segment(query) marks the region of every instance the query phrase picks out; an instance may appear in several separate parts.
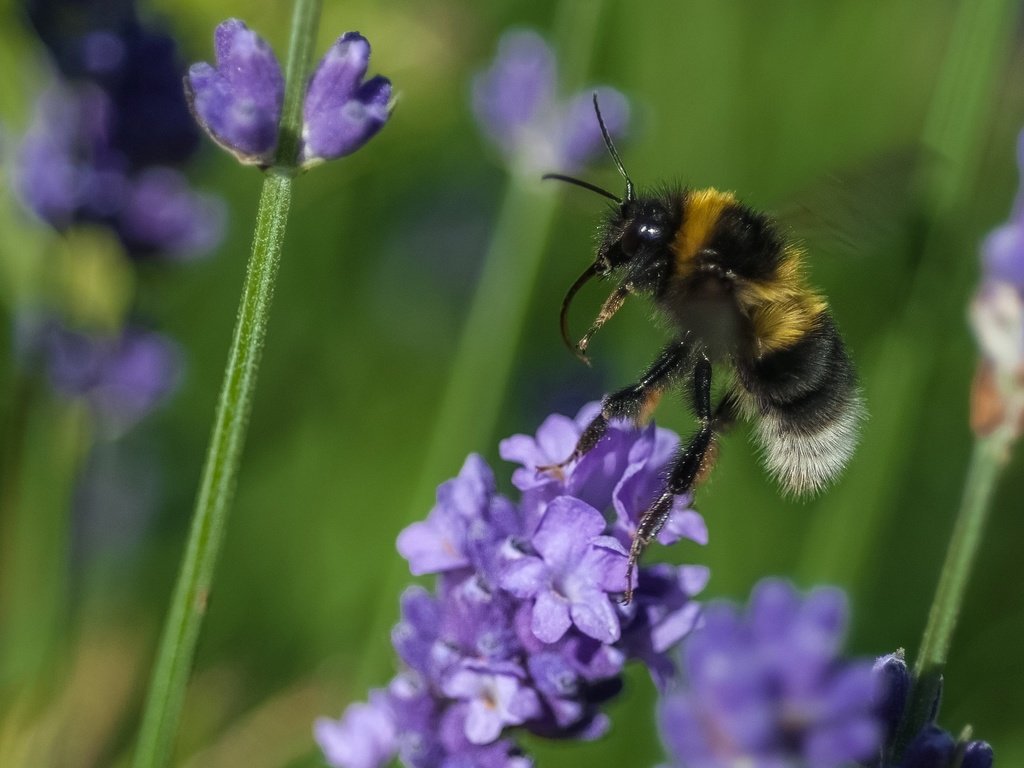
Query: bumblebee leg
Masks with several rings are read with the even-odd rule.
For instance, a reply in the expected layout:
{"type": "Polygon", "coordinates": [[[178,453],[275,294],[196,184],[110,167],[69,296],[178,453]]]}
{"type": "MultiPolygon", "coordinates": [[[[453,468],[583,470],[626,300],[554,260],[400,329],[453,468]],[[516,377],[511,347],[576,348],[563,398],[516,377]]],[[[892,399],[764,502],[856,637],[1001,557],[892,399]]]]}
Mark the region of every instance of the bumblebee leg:
{"type": "Polygon", "coordinates": [[[692,346],[685,338],[671,343],[663,350],[637,383],[610,394],[603,399],[600,413],[590,422],[581,435],[571,455],[561,463],[537,468],[540,471],[556,471],[579,459],[595,447],[606,433],[612,419],[629,419],[635,422],[649,416],[662,392],[674,376],[678,375],[689,361],[692,346]]]}
{"type": "MultiPolygon", "coordinates": [[[[626,575],[627,587],[623,601],[625,605],[631,601],[633,592],[633,575],[643,551],[656,537],[665,524],[671,511],[674,498],[691,490],[702,473],[714,439],[716,420],[721,410],[732,411],[733,405],[727,405],[728,396],[713,416],[711,408],[711,389],[712,367],[706,356],[701,355],[695,364],[693,386],[694,409],[701,424],[700,429],[677,453],[669,468],[666,489],[641,517],[630,548],[626,575]]],[[[723,417],[730,414],[722,413],[723,417]]]]}

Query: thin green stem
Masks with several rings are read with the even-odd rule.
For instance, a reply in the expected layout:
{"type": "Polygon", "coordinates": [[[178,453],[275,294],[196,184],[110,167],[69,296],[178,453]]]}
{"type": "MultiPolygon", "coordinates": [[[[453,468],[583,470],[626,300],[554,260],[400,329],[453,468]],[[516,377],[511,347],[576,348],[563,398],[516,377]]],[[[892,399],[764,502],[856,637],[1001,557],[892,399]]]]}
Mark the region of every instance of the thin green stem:
{"type": "Polygon", "coordinates": [[[293,171],[297,166],[297,158],[301,133],[303,99],[315,45],[321,10],[321,0],[296,0],[293,13],[289,46],[285,69],[286,88],[281,119],[276,164],[293,171]]]}
{"type": "Polygon", "coordinates": [[[153,768],[167,763],[179,722],[187,684],[235,487],[252,404],[290,206],[292,180],[296,165],[302,99],[316,35],[320,11],[320,0],[297,0],[294,10],[286,73],[286,89],[277,163],[266,175],[258,208],[252,250],[187,545],[154,668],[134,762],[135,768],[153,768]]]}
{"type": "Polygon", "coordinates": [[[994,488],[1012,442],[1011,429],[1001,429],[989,436],[978,438],[973,451],[960,508],[914,668],[914,685],[910,696],[908,709],[897,738],[896,755],[901,753],[902,749],[927,721],[940,690],[944,668],[966,589],[989,513],[994,488]]]}
{"type": "Polygon", "coordinates": [[[541,189],[539,179],[518,176],[511,179],[491,245],[485,258],[483,271],[467,317],[433,429],[424,463],[420,470],[414,496],[415,508],[421,510],[428,506],[438,481],[454,473],[469,449],[485,445],[492,438],[504,398],[555,210],[556,200],[553,190],[541,189]]]}

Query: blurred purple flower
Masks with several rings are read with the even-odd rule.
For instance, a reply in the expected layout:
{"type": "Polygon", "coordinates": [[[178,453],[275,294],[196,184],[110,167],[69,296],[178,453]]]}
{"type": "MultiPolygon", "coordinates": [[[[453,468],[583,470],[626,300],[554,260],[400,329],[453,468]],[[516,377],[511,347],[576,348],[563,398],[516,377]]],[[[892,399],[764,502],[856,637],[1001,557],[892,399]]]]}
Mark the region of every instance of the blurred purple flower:
{"type": "Polygon", "coordinates": [[[225,226],[226,212],[222,201],[219,197],[194,192],[183,175],[171,168],[154,166],[142,172],[131,181],[131,189],[126,192],[124,204],[118,215],[118,230],[129,251],[138,254],[157,252],[175,259],[193,258],[210,252],[220,240],[225,226]]]}
{"type": "Polygon", "coordinates": [[[357,150],[381,129],[390,116],[392,90],[390,80],[378,75],[363,83],[369,63],[370,43],[357,32],[349,32],[339,37],[319,62],[309,83],[304,102],[301,161],[306,166],[347,155],[357,150]]]}
{"type": "Polygon", "coordinates": [[[384,692],[373,691],[369,703],[355,703],[351,704],[338,722],[323,718],[318,719],[314,726],[315,737],[330,765],[345,768],[374,768],[389,761],[397,751],[397,727],[384,692]]]}
{"type": "Polygon", "coordinates": [[[176,346],[162,335],[129,327],[113,339],[57,330],[51,339],[50,354],[50,372],[55,388],[70,395],[85,396],[93,406],[110,420],[128,424],[135,422],[160,403],[175,388],[180,372],[180,355],[176,346]]]}
{"type": "Polygon", "coordinates": [[[881,746],[882,728],[874,712],[878,684],[869,661],[844,661],[840,654],[846,623],[846,598],[837,590],[819,588],[802,598],[786,582],[765,579],[755,589],[745,615],[729,603],[711,603],[705,609],[703,627],[689,636],[682,651],[687,686],[663,699],[660,715],[661,734],[676,763],[691,768],[719,768],[726,765],[777,766],[802,765],[830,768],[875,758],[881,746]]]}
{"type": "Polygon", "coordinates": [[[200,125],[214,141],[247,164],[270,165],[276,147],[284,94],[284,79],[277,59],[267,42],[238,19],[228,19],[217,26],[215,33],[216,67],[204,62],[191,65],[185,81],[188,100],[200,125]]]}
{"type": "MultiPolygon", "coordinates": [[[[498,494],[494,474],[478,455],[469,456],[458,477],[441,485],[427,521],[412,524],[399,535],[398,547],[415,574],[438,573],[435,592],[412,586],[402,597],[401,620],[392,632],[392,642],[405,667],[387,689],[388,710],[394,715],[400,759],[409,766],[526,766],[531,764],[505,736],[513,726],[547,738],[594,739],[606,731],[610,721],[600,708],[621,690],[623,666],[628,657],[644,660],[659,686],[675,677],[670,651],[698,622],[699,610],[694,598],[708,580],[706,568],[664,565],[639,569],[637,599],[627,608],[612,599],[625,585],[624,530],[617,517],[640,514],[629,505],[649,502],[630,480],[645,471],[657,475],[669,460],[677,437],[655,427],[633,430],[615,424],[609,439],[556,479],[537,480],[533,460],[552,450],[561,460],[573,449],[579,419],[551,416],[534,437],[520,435],[502,443],[502,452],[528,464],[516,472],[516,484],[524,489],[518,502],[498,494]]],[[[317,735],[329,759],[331,754],[368,754],[360,738],[341,722],[320,721],[317,735]]]]}
{"type": "MultiPolygon", "coordinates": [[[[983,355],[983,364],[972,394],[972,426],[979,434],[986,434],[1005,424],[1015,436],[1024,430],[1024,191],[1019,189],[1009,222],[993,231],[982,244],[982,279],[970,306],[970,320],[983,355]]],[[[1017,159],[1021,182],[1024,186],[1024,131],[1018,136],[1017,159]]]]}
{"type": "Polygon", "coordinates": [[[112,144],[116,107],[107,93],[97,86],[86,83],[76,87],[57,83],[40,96],[32,124],[18,151],[15,178],[16,189],[26,208],[60,231],[79,223],[95,223],[112,228],[132,256],[159,256],[175,259],[202,256],[214,248],[222,236],[225,215],[223,205],[216,197],[195,192],[179,172],[166,166],[147,166],[133,172],[128,157],[112,144]]]}
{"type": "Polygon", "coordinates": [[[179,348],[164,335],[131,327],[113,335],[89,334],[68,329],[52,320],[29,332],[34,338],[20,342],[41,356],[54,390],[67,397],[83,399],[93,409],[103,428],[116,434],[127,430],[164,401],[174,390],[180,378],[182,363],[179,348]]]}
{"type": "MultiPolygon", "coordinates": [[[[514,30],[504,34],[499,42],[497,54],[490,68],[477,75],[472,85],[472,108],[481,130],[503,153],[507,162],[528,173],[553,169],[569,172],[579,169],[605,148],[592,105],[594,89],[576,94],[564,105],[556,99],[557,66],[553,51],[539,35],[529,30],[514,30]]],[[[613,136],[619,136],[625,131],[629,117],[629,103],[622,94],[610,87],[598,87],[597,92],[605,122],[613,136]]]]}

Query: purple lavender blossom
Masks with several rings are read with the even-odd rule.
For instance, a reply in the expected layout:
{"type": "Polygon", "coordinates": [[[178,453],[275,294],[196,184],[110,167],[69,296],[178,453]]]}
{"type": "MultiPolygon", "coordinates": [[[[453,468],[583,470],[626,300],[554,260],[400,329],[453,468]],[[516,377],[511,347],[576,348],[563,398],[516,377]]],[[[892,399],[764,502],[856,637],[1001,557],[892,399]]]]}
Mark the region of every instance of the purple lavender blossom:
{"type": "MultiPolygon", "coordinates": [[[[230,19],[218,25],[215,35],[217,66],[201,63],[192,66],[186,79],[187,95],[197,120],[214,141],[236,156],[240,162],[266,167],[274,162],[283,103],[284,83],[279,63],[269,45],[240,20],[230,19]]],[[[339,37],[318,63],[308,85],[304,100],[299,163],[307,168],[324,161],[349,155],[361,147],[381,129],[390,116],[392,88],[388,78],[377,76],[363,82],[369,64],[370,44],[359,32],[348,32],[339,37]]]]}
{"type": "MultiPolygon", "coordinates": [[[[474,79],[472,90],[472,109],[481,130],[500,150],[509,164],[526,174],[554,168],[567,172],[577,170],[603,150],[604,145],[592,107],[593,89],[575,95],[563,104],[556,99],[557,66],[553,51],[539,35],[529,30],[513,30],[502,36],[493,64],[474,79]]],[[[622,135],[628,123],[629,103],[617,90],[600,86],[597,91],[606,123],[613,136],[622,135]]]]}
{"type": "Polygon", "coordinates": [[[181,355],[176,345],[163,335],[131,327],[114,335],[90,334],[72,330],[52,321],[30,333],[35,338],[28,343],[43,358],[53,389],[65,396],[84,400],[92,409],[105,430],[116,434],[127,430],[164,401],[176,387],[181,375],[181,355]]]}
{"type": "Polygon", "coordinates": [[[455,701],[465,701],[468,705],[465,715],[465,734],[470,743],[480,745],[493,743],[506,725],[519,725],[540,715],[540,704],[537,692],[526,684],[526,675],[515,663],[495,664],[481,664],[463,661],[444,680],[443,693],[455,701]]]}
{"type": "MultiPolygon", "coordinates": [[[[972,426],[978,434],[987,434],[1003,425],[1015,436],[1024,431],[1024,191],[1018,191],[1009,222],[993,231],[982,245],[982,279],[970,306],[970,319],[983,356],[983,362],[972,393],[972,426]]],[[[1024,186],[1024,130],[1018,138],[1017,159],[1022,182],[1024,186]]]]}
{"type": "Polygon", "coordinates": [[[177,260],[191,259],[209,253],[218,243],[224,230],[226,215],[224,204],[219,197],[194,192],[183,175],[174,169],[163,167],[151,167],[132,179],[117,219],[119,232],[129,251],[138,254],[157,252],[177,260]]]}
{"type": "Polygon", "coordinates": [[[191,258],[209,253],[221,239],[225,215],[222,203],[214,197],[195,192],[179,172],[167,166],[148,166],[133,171],[131,158],[114,145],[115,118],[119,113],[117,105],[103,88],[87,83],[76,86],[58,83],[43,93],[38,102],[34,119],[18,151],[14,184],[25,206],[60,232],[78,223],[92,223],[111,227],[131,256],[159,256],[172,259],[191,258]]]}
{"type": "Polygon", "coordinates": [[[755,589],[745,615],[728,603],[711,603],[705,608],[703,626],[686,640],[682,658],[688,685],[663,699],[660,714],[661,734],[676,764],[694,768],[719,768],[726,765],[836,767],[877,757],[883,730],[874,713],[877,683],[870,662],[844,661],[839,654],[847,621],[845,597],[837,590],[819,588],[801,598],[789,584],[778,580],[763,580],[755,589]]]}
{"type": "MultiPolygon", "coordinates": [[[[371,700],[374,713],[389,712],[396,727],[395,743],[402,763],[415,768],[482,765],[521,768],[530,765],[510,737],[515,728],[548,738],[593,740],[610,727],[602,706],[621,691],[623,666],[629,657],[643,661],[660,687],[676,676],[671,651],[699,622],[699,609],[694,597],[708,580],[706,568],[664,565],[640,568],[635,602],[625,607],[614,600],[625,587],[625,527],[620,518],[635,519],[646,503],[647,475],[656,478],[669,460],[678,437],[653,427],[636,430],[615,424],[608,439],[558,477],[536,477],[535,460],[547,463],[547,451],[567,456],[580,432],[583,414],[575,420],[552,415],[534,437],[519,435],[502,444],[502,452],[528,465],[516,470],[515,482],[522,490],[518,502],[498,494],[493,472],[479,456],[470,456],[457,477],[439,486],[436,504],[425,521],[411,525],[399,535],[398,547],[415,574],[438,574],[434,592],[411,586],[402,597],[401,618],[391,638],[404,667],[380,699],[371,700]]],[[[352,727],[353,712],[370,713],[351,709],[342,721],[318,721],[317,737],[332,766],[380,766],[392,746],[352,727]]],[[[691,521],[691,527],[705,535],[702,522],[691,521]]]]}
{"type": "Polygon", "coordinates": [[[389,761],[397,751],[397,727],[384,692],[373,691],[369,703],[354,703],[346,711],[339,722],[324,718],[318,719],[314,726],[315,737],[324,753],[325,758],[330,765],[346,768],[373,768],[389,761]]]}
{"type": "Polygon", "coordinates": [[[390,115],[392,90],[390,80],[379,75],[363,82],[369,64],[370,44],[359,32],[349,32],[339,37],[318,63],[307,89],[303,110],[303,117],[301,161],[306,166],[347,155],[356,151],[381,129],[390,115]]]}
{"type": "MultiPolygon", "coordinates": [[[[537,467],[558,464],[572,453],[582,432],[599,410],[599,404],[591,403],[581,409],[574,419],[556,413],[544,421],[535,436],[515,435],[502,441],[500,445],[501,458],[522,465],[513,472],[512,482],[523,494],[529,531],[535,527],[547,503],[558,495],[570,495],[581,499],[597,509],[614,511],[612,532],[625,547],[629,546],[641,515],[663,486],[662,471],[678,447],[679,437],[670,431],[650,425],[638,430],[623,422],[613,422],[603,440],[582,458],[560,473],[538,471],[537,467]]],[[[691,496],[684,495],[674,499],[671,513],[657,540],[666,546],[685,538],[700,544],[707,544],[707,529],[702,517],[689,507],[691,496]]]]}
{"type": "Polygon", "coordinates": [[[626,551],[615,538],[604,535],[605,521],[599,512],[587,504],[571,497],[564,496],[554,499],[548,506],[530,542],[538,556],[526,555],[509,563],[500,585],[517,597],[533,599],[532,632],[544,643],[556,643],[571,626],[576,626],[583,634],[605,643],[614,643],[620,636],[619,618],[609,594],[624,592],[626,551]]]}
{"type": "MultiPolygon", "coordinates": [[[[995,229],[982,244],[983,279],[971,307],[972,324],[986,358],[993,363],[997,370],[1011,376],[1024,369],[1024,192],[1018,191],[1009,222],[995,229]]],[[[1018,166],[1024,184],[1024,130],[1018,138],[1017,152],[1018,166]]]]}
{"type": "Polygon", "coordinates": [[[216,67],[204,62],[192,65],[186,78],[187,95],[197,120],[212,139],[246,164],[270,165],[276,147],[284,94],[284,79],[277,59],[267,42],[238,19],[229,19],[219,24],[215,32],[216,67]]]}
{"type": "MultiPolygon", "coordinates": [[[[983,243],[982,250],[985,278],[1009,284],[1024,292],[1024,193],[1018,191],[1017,198],[1013,206],[1009,222],[992,231],[983,243]]],[[[1017,163],[1024,183],[1024,131],[1018,136],[1017,149],[1017,163]]]]}

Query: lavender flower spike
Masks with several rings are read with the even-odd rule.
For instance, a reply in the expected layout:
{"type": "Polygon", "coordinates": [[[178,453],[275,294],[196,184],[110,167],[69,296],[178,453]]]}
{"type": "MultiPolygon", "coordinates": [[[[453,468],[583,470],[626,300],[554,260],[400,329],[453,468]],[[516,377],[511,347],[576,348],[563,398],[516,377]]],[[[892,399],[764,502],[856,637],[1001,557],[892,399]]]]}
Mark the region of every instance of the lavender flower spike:
{"type": "Polygon", "coordinates": [[[376,768],[391,760],[398,748],[397,727],[383,691],[373,691],[369,703],[355,703],[349,706],[340,720],[336,721],[326,718],[319,718],[314,725],[314,735],[329,765],[344,768],[376,768]]]}
{"type": "Polygon", "coordinates": [[[802,598],[786,582],[766,579],[756,587],[745,615],[726,603],[710,604],[705,611],[705,626],[689,637],[682,655],[689,687],[664,699],[660,714],[661,732],[678,765],[699,768],[726,766],[813,766],[817,768],[836,768],[873,759],[881,747],[882,727],[875,713],[878,683],[870,661],[848,662],[839,655],[846,622],[846,601],[839,590],[819,589],[802,598]]]}
{"type": "Polygon", "coordinates": [[[303,117],[301,161],[305,167],[353,153],[378,132],[390,116],[392,88],[389,80],[381,75],[362,83],[368,67],[371,50],[369,42],[359,32],[348,32],[338,38],[320,61],[309,83],[303,109],[303,117]]]}
{"type": "Polygon", "coordinates": [[[237,157],[242,163],[265,166],[271,164],[276,146],[284,93],[284,81],[280,66],[272,50],[264,40],[238,19],[228,19],[218,26],[215,33],[216,67],[204,62],[192,65],[185,79],[188,100],[196,119],[213,140],[237,157]]]}

